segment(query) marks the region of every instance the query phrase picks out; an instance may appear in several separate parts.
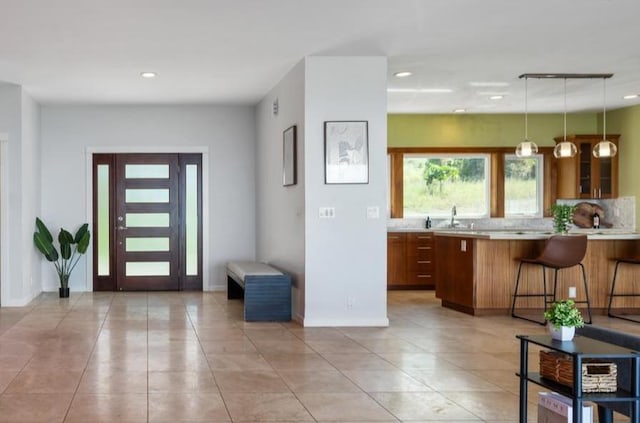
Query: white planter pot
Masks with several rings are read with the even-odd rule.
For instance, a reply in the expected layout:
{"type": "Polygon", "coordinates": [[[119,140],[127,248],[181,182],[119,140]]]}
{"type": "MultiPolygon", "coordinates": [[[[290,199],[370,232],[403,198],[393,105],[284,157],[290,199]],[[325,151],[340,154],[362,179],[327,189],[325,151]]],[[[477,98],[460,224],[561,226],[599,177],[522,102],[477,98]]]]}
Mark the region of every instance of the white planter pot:
{"type": "Polygon", "coordinates": [[[563,326],[556,329],[553,324],[549,323],[548,326],[552,339],[563,341],[568,341],[572,340],[575,334],[575,327],[569,327],[563,326]]]}

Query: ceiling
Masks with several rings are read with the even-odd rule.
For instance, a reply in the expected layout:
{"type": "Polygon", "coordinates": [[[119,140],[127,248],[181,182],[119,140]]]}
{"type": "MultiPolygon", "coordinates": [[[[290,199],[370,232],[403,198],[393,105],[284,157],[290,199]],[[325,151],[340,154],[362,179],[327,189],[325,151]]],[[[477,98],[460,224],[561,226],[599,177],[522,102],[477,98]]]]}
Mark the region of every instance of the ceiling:
{"type": "MultiPolygon", "coordinates": [[[[524,81],[517,77],[524,73],[564,72],[569,73],[615,73],[606,83],[607,109],[640,104],[640,99],[624,100],[623,95],[640,94],[640,57],[638,53],[640,2],[636,0],[539,0],[532,2],[508,0],[295,0],[0,0],[0,80],[21,85],[42,104],[76,103],[89,104],[256,104],[301,58],[311,55],[385,55],[389,59],[388,110],[392,113],[449,113],[460,107],[471,113],[520,113],[524,111],[524,81]],[[157,71],[158,77],[146,80],[139,76],[142,71],[157,71]],[[392,74],[407,69],[414,75],[400,80],[392,74]],[[505,96],[500,100],[489,100],[494,93],[505,96]],[[451,92],[422,92],[446,89],[451,92]]],[[[528,107],[530,112],[560,112],[564,110],[563,80],[528,79],[528,107]]],[[[602,80],[567,80],[566,103],[569,112],[601,110],[604,92],[602,80]]]]}

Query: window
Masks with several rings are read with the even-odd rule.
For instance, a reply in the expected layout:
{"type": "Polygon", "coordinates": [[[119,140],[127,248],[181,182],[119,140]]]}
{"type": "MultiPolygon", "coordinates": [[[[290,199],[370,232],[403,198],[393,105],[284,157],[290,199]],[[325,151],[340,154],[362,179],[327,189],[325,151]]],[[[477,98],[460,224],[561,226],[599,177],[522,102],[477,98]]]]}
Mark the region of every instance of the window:
{"type": "Polygon", "coordinates": [[[504,185],[505,197],[504,209],[505,217],[532,216],[542,216],[542,156],[538,155],[532,158],[519,158],[514,155],[505,155],[505,180],[504,185]]]}
{"type": "Polygon", "coordinates": [[[490,203],[490,180],[489,175],[490,167],[489,154],[405,154],[403,160],[403,217],[424,217],[428,215],[434,217],[447,217],[451,215],[452,206],[456,205],[458,217],[489,217],[490,203]]]}

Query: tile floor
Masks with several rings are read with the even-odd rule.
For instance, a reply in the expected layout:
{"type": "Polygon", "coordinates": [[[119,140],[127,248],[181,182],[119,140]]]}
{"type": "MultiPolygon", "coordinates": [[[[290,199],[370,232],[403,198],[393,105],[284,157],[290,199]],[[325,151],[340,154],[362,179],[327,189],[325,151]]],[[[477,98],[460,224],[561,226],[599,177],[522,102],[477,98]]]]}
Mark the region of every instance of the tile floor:
{"type": "MultiPolygon", "coordinates": [[[[53,294],[43,294],[27,307],[0,309],[0,422],[397,422],[458,421],[515,422],[518,416],[518,380],[515,375],[519,358],[516,333],[542,333],[542,326],[507,317],[474,317],[441,308],[430,291],[400,292],[389,292],[389,317],[392,324],[387,328],[303,328],[294,323],[243,323],[240,301],[227,301],[224,293],[83,293],[62,301],[53,294]]],[[[640,325],[598,316],[595,323],[640,334],[640,325]]],[[[530,421],[535,422],[537,389],[530,384],[530,421]]]]}

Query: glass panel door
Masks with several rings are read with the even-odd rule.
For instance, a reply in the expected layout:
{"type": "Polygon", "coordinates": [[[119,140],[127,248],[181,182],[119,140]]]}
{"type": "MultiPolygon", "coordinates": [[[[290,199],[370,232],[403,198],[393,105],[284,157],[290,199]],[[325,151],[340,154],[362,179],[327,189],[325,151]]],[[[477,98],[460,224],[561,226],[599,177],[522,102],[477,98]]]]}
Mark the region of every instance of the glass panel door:
{"type": "Polygon", "coordinates": [[[117,290],[180,290],[180,276],[179,272],[180,254],[179,184],[178,154],[121,154],[116,156],[116,246],[118,262],[117,290]]]}

